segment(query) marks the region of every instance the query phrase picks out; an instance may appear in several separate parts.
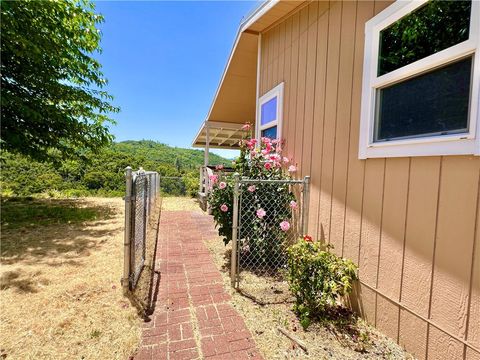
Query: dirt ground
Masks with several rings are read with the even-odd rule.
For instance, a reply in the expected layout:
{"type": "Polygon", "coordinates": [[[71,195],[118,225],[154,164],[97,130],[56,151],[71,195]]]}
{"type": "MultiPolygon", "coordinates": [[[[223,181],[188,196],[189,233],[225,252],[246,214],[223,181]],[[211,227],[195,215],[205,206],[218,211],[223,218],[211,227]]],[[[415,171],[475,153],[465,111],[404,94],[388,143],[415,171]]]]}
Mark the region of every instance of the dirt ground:
{"type": "MultiPolygon", "coordinates": [[[[1,241],[2,245],[0,277],[0,300],[1,304],[0,323],[1,342],[0,347],[0,358],[13,359],[126,359],[135,351],[140,340],[141,321],[136,310],[122,294],[120,282],[123,270],[123,250],[124,202],[118,198],[89,198],[72,200],[54,200],[41,206],[66,206],[82,214],[87,210],[96,214],[93,219],[78,222],[74,219],[63,222],[40,221],[40,217],[20,226],[2,223],[1,241]]],[[[9,208],[3,207],[2,216],[9,208]]]]}

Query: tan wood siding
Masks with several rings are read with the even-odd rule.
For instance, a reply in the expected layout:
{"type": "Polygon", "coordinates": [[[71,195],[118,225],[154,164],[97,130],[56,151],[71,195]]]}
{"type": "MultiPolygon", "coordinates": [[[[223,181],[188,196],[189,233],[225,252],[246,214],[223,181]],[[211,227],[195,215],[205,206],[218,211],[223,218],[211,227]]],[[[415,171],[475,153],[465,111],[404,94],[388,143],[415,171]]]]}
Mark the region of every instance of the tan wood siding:
{"type": "Polygon", "coordinates": [[[364,45],[364,23],[388,6],[391,1],[319,1],[300,8],[262,34],[260,78],[260,96],[284,81],[284,118],[282,132],[285,153],[299,168],[298,176],[311,175],[309,232],[317,238],[332,244],[337,254],[350,258],[359,265],[360,283],[355,292],[357,297],[355,305],[364,317],[420,359],[478,359],[480,346],[480,229],[479,198],[480,158],[459,156],[375,159],[358,160],[358,144],[364,45]]]}

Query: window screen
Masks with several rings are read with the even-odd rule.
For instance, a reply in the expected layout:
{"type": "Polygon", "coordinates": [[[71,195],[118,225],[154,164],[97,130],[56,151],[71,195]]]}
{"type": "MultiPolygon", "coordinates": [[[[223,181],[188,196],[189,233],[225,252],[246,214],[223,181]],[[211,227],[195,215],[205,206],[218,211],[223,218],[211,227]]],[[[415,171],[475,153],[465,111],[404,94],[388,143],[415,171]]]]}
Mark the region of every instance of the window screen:
{"type": "Polygon", "coordinates": [[[433,0],[415,11],[404,17],[380,32],[380,40],[378,76],[380,76],[462,42],[469,38],[469,32],[471,9],[471,1],[443,1],[433,0]]]}
{"type": "Polygon", "coordinates": [[[469,98],[471,83],[472,57],[459,61],[402,82],[377,90],[377,117],[375,127],[374,141],[382,141],[407,137],[466,132],[468,127],[469,98]]]}

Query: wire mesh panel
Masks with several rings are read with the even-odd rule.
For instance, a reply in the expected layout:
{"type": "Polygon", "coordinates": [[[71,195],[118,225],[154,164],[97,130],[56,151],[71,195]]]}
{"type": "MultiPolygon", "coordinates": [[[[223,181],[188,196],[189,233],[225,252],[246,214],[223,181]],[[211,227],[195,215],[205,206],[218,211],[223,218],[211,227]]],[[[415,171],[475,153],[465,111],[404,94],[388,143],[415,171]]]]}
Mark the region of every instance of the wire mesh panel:
{"type": "Polygon", "coordinates": [[[124,279],[128,279],[123,285],[132,291],[136,287],[145,264],[148,235],[152,227],[150,219],[155,213],[155,209],[159,195],[160,177],[157,172],[147,172],[141,169],[136,172],[132,172],[131,168],[127,168],[126,177],[125,218],[125,260],[124,279]]]}
{"type": "Polygon", "coordinates": [[[240,179],[238,183],[238,194],[236,198],[238,210],[238,223],[236,241],[236,285],[238,289],[254,297],[263,302],[278,301],[284,301],[289,295],[288,288],[284,278],[284,272],[287,261],[287,248],[294,243],[303,233],[305,224],[303,220],[306,216],[305,191],[308,187],[308,180],[262,180],[240,179]]]}
{"type": "Polygon", "coordinates": [[[133,222],[132,230],[131,253],[131,271],[130,280],[132,288],[136,285],[141,271],[144,265],[145,259],[146,229],[149,207],[149,177],[144,173],[139,173],[134,177],[133,196],[133,214],[132,218],[133,222]]]}

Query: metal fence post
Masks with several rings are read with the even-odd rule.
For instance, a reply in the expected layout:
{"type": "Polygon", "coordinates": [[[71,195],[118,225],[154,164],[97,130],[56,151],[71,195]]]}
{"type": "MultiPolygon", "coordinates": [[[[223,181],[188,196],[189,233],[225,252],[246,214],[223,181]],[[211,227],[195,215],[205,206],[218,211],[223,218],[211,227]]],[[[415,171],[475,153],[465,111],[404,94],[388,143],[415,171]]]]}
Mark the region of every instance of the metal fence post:
{"type": "Polygon", "coordinates": [[[233,175],[234,179],[233,207],[233,214],[232,237],[232,243],[231,266],[231,283],[232,287],[236,288],[237,278],[237,247],[238,225],[238,214],[239,208],[238,210],[239,196],[239,184],[240,176],[237,172],[233,175]]]}
{"type": "Polygon", "coordinates": [[[130,267],[130,252],[131,222],[132,182],[132,169],[129,165],[125,170],[126,181],[125,204],[125,215],[124,238],[124,273],[123,277],[122,282],[124,293],[127,293],[129,289],[130,267]]]}
{"type": "Polygon", "coordinates": [[[308,231],[309,204],[310,190],[310,176],[305,176],[304,179],[303,199],[302,210],[302,234],[303,236],[307,235],[308,231]]]}

